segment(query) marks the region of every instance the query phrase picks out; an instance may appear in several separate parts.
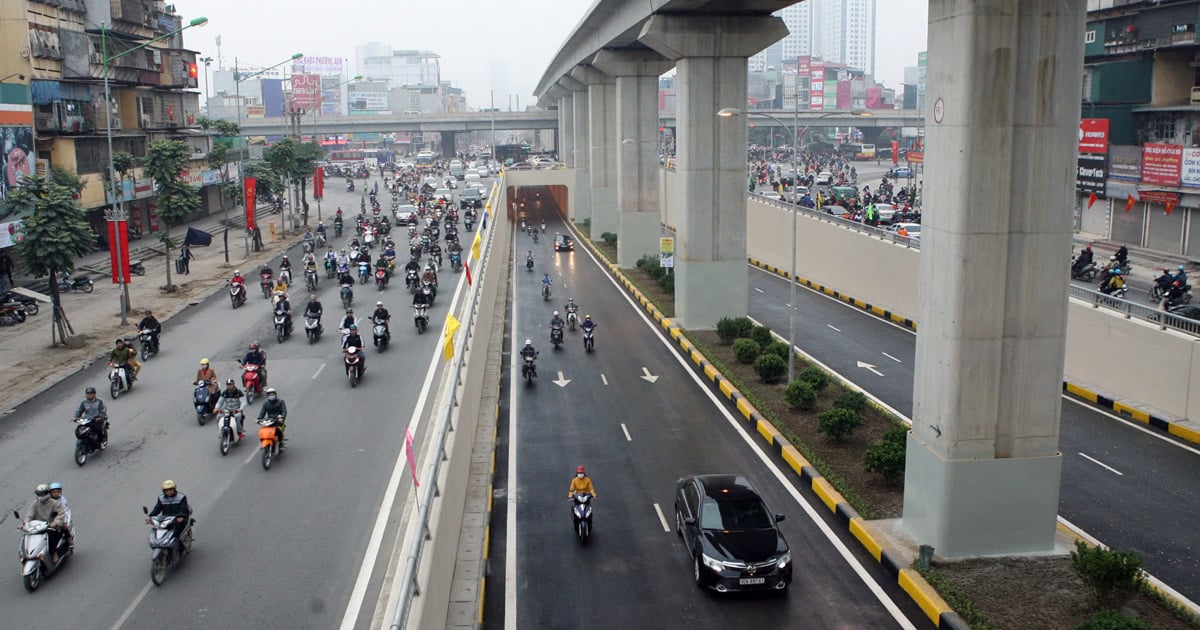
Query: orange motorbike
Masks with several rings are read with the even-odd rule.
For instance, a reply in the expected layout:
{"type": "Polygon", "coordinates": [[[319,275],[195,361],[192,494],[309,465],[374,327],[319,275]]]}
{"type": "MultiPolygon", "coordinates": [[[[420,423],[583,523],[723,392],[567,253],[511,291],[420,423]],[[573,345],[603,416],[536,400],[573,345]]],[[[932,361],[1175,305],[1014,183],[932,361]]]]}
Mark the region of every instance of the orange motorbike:
{"type": "Polygon", "coordinates": [[[282,415],[275,418],[266,418],[258,420],[260,427],[258,434],[261,446],[261,459],[264,470],[269,470],[273,460],[279,457],[283,448],[283,430],[284,418],[282,415]]]}

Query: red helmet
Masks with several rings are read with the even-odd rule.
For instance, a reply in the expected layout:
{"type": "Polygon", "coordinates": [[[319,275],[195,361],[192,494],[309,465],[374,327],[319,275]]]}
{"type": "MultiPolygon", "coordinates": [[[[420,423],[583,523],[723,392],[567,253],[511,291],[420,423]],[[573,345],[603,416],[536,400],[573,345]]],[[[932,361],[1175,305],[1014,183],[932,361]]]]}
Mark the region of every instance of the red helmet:
{"type": "Polygon", "coordinates": [[[581,465],[577,467],[577,473],[585,473],[585,467],[581,465]]]}

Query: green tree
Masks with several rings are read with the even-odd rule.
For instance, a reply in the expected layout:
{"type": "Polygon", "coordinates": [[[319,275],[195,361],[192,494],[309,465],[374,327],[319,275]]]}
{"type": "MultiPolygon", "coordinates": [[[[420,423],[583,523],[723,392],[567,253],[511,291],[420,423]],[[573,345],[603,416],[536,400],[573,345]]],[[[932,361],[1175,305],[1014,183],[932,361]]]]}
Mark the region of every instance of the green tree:
{"type": "Polygon", "coordinates": [[[220,191],[219,196],[220,209],[225,220],[223,222],[224,262],[229,263],[228,236],[229,228],[226,213],[226,197],[229,185],[228,176],[228,154],[233,142],[226,138],[215,138],[207,155],[207,161],[210,168],[218,171],[221,175],[220,191]]]}
{"type": "Polygon", "coordinates": [[[51,168],[51,178],[52,182],[68,189],[73,195],[77,195],[86,187],[86,181],[81,178],[74,172],[64,167],[54,164],[51,168]]]}
{"type": "Polygon", "coordinates": [[[133,172],[137,165],[137,160],[131,153],[121,151],[113,154],[113,166],[114,170],[119,177],[119,181],[123,184],[125,180],[133,178],[133,172]]]}
{"type": "Polygon", "coordinates": [[[302,207],[302,223],[308,226],[309,207],[307,196],[307,182],[314,171],[318,162],[324,157],[324,151],[315,141],[298,145],[293,166],[293,179],[298,182],[298,192],[302,207]]]}
{"type": "Polygon", "coordinates": [[[71,189],[39,176],[33,176],[25,179],[22,186],[10,192],[8,203],[20,216],[24,215],[23,226],[24,238],[17,244],[17,251],[26,270],[36,277],[48,276],[48,284],[52,305],[52,345],[67,344],[68,334],[75,334],[63,310],[58,289],[58,275],[75,271],[74,259],[91,252],[96,237],[85,219],[85,212],[73,201],[71,189]]]}
{"type": "MultiPolygon", "coordinates": [[[[279,177],[268,162],[260,160],[244,162],[243,177],[252,177],[256,179],[256,194],[262,197],[277,195],[283,192],[283,184],[279,177]]],[[[238,198],[241,198],[241,187],[239,183],[234,184],[238,198]]]]}
{"type": "MultiPolygon", "coordinates": [[[[192,151],[191,147],[187,142],[179,140],[163,140],[150,143],[147,150],[146,171],[155,183],[157,194],[156,209],[158,217],[163,220],[165,226],[158,237],[164,246],[167,259],[171,261],[171,251],[176,245],[170,235],[170,228],[180,223],[190,214],[198,210],[200,206],[200,196],[195,187],[179,179],[180,173],[190,162],[192,151]]],[[[168,263],[166,274],[166,291],[174,291],[171,279],[171,265],[168,263]]]]}
{"type": "Polygon", "coordinates": [[[291,184],[295,167],[297,144],[290,138],[286,138],[264,151],[264,158],[279,181],[285,186],[291,184]]]}

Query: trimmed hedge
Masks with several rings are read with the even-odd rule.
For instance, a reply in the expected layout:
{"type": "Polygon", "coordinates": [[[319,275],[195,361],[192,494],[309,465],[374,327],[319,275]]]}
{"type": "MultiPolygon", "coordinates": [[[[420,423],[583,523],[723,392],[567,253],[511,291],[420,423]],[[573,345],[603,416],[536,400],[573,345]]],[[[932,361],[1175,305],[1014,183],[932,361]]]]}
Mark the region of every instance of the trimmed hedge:
{"type": "Polygon", "coordinates": [[[750,364],[754,363],[760,354],[761,349],[757,342],[751,339],[737,339],[733,344],[732,349],[737,360],[741,363],[746,364],[750,364]]]}
{"type": "Polygon", "coordinates": [[[785,376],[787,369],[787,362],[774,354],[761,354],[754,362],[754,369],[762,381],[769,384],[778,382],[781,378],[785,376]]]}
{"type": "Polygon", "coordinates": [[[795,410],[808,410],[812,409],[816,406],[817,398],[816,391],[807,382],[796,380],[788,384],[784,390],[783,397],[790,407],[795,410]]]}

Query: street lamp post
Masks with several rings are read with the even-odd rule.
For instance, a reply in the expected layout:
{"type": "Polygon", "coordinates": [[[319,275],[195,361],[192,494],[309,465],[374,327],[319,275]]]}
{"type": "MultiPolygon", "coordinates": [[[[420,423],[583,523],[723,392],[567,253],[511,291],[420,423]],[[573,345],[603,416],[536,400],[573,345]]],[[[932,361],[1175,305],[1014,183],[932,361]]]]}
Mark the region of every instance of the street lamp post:
{"type": "Polygon", "coordinates": [[[110,243],[115,256],[117,281],[119,288],[121,326],[127,325],[127,317],[129,302],[128,286],[124,280],[124,267],[127,262],[122,260],[121,242],[122,236],[119,229],[119,222],[128,220],[128,212],[124,205],[124,200],[118,190],[113,156],[112,113],[109,74],[109,63],[119,58],[180,33],[188,28],[206,25],[209,20],[199,16],[180,28],[142,43],[110,57],[107,52],[107,28],[104,22],[100,22],[102,70],[106,110],[106,136],[110,184],[112,199],[109,209],[105,211],[105,219],[113,224],[113,233],[117,238],[118,243],[110,243]]]}
{"type": "MultiPolygon", "coordinates": [[[[791,163],[793,178],[793,195],[792,206],[797,205],[796,192],[796,183],[798,179],[798,168],[797,159],[800,148],[799,143],[813,123],[820,119],[844,115],[848,112],[832,111],[819,115],[797,132],[799,124],[798,100],[792,129],[788,129],[787,125],[775,116],[765,112],[747,112],[734,108],[724,108],[718,111],[717,116],[725,118],[741,115],[758,116],[770,119],[788,131],[792,141],[791,163]]],[[[790,277],[789,329],[788,382],[794,381],[795,341],[796,285],[796,273],[798,213],[794,207],[791,209],[792,219],[790,277]]],[[[871,114],[863,111],[851,110],[849,114],[855,116],[867,116],[871,114]]]]}

